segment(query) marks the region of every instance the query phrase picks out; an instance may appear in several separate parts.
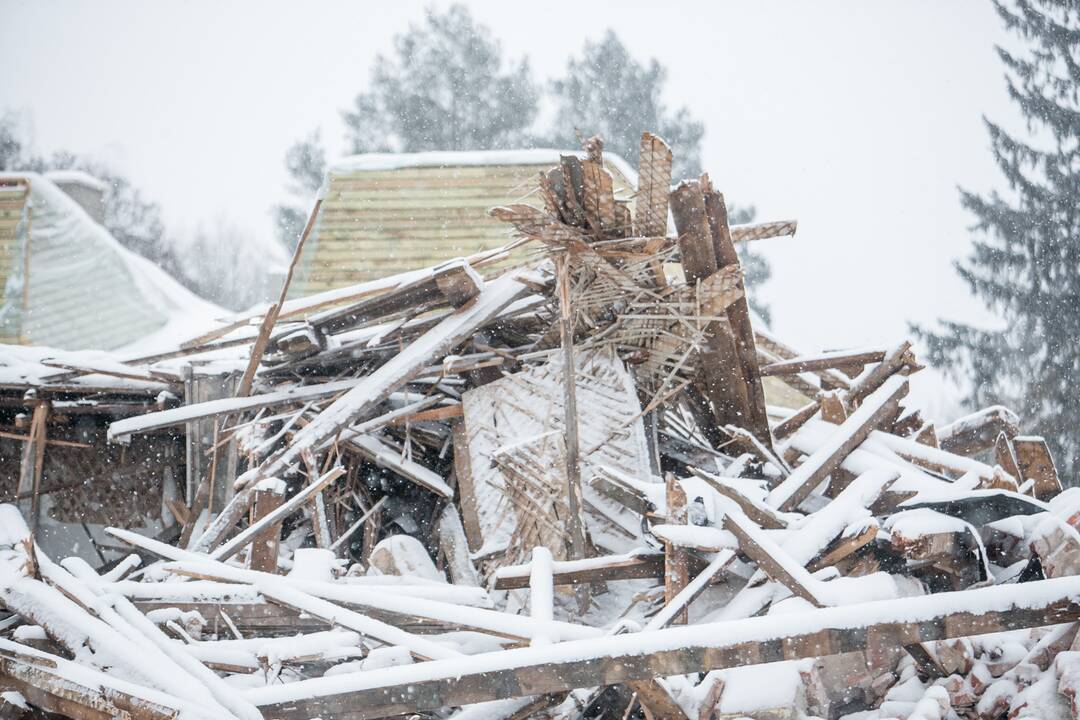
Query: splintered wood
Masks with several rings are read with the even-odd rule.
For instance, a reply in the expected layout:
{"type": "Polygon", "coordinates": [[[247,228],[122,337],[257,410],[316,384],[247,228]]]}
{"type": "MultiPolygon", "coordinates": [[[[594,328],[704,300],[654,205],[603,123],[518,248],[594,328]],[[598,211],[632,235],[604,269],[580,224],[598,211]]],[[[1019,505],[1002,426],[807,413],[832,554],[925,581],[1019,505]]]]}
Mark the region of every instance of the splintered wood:
{"type": "Polygon", "coordinates": [[[503,720],[537,718],[926,720],[1075,717],[1080,679],[1080,492],[1058,473],[1047,439],[1021,434],[1022,419],[1000,405],[942,424],[911,404],[908,376],[921,370],[911,344],[802,351],[785,344],[752,316],[736,243],[795,234],[794,220],[730,226],[725,198],[705,175],[672,183],[673,150],[657,134],[642,134],[636,189],[615,185],[600,136],[558,159],[515,203],[489,209],[513,238],[505,248],[309,297],[280,300],[267,311],[234,317],[171,350],[140,358],[37,352],[29,370],[0,387],[12,426],[0,432],[9,485],[0,512],[0,717],[334,720],[391,717],[503,720]],[[89,481],[64,481],[81,453],[147,454],[158,449],[149,491],[111,505],[152,505],[127,527],[103,527],[109,505],[66,497],[89,481]],[[81,529],[72,556],[57,564],[50,556],[81,529]],[[511,247],[529,262],[504,270],[511,247]]]}

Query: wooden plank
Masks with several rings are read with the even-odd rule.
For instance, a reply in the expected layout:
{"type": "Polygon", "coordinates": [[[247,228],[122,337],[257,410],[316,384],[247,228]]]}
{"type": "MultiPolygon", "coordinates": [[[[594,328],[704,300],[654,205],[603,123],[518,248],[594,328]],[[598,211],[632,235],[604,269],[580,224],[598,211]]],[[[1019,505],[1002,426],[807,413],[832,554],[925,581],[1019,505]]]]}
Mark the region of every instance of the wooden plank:
{"type": "Polygon", "coordinates": [[[638,172],[638,188],[635,197],[635,206],[634,229],[637,235],[648,237],[665,236],[667,231],[668,213],[668,194],[670,189],[672,169],[672,152],[666,143],[659,137],[645,131],[641,136],[638,172]]]}
{"type": "MultiPolygon", "coordinates": [[[[750,319],[748,300],[744,291],[742,296],[726,308],[735,341],[735,347],[747,393],[748,403],[748,412],[741,422],[732,423],[750,430],[768,448],[772,448],[772,437],[769,430],[764,394],[758,363],[754,332],[750,319]]],[[[707,176],[702,176],[702,187],[708,224],[716,255],[718,269],[734,267],[741,267],[730,233],[727,209],[723,195],[713,190],[709,184],[707,176]]],[[[740,290],[744,288],[740,280],[740,290]]]]}
{"type": "MultiPolygon", "coordinates": [[[[559,260],[557,279],[560,315],[559,323],[563,365],[564,433],[568,511],[566,523],[569,539],[570,559],[579,559],[585,556],[585,536],[581,482],[581,469],[579,439],[579,421],[576,399],[577,389],[576,368],[574,358],[574,334],[570,287],[570,258],[564,257],[559,260]]],[[[583,604],[587,602],[583,594],[579,599],[583,604]]]]}
{"type": "MultiPolygon", "coordinates": [[[[709,398],[717,426],[732,424],[743,425],[750,412],[750,403],[745,380],[742,376],[734,334],[729,322],[712,322],[706,328],[707,348],[699,352],[698,363],[703,393],[709,398]]],[[[687,283],[692,285],[713,275],[718,271],[717,259],[705,206],[705,198],[698,181],[684,181],[671,191],[669,200],[677,231],[683,272],[687,283]]],[[[719,433],[716,427],[705,427],[704,432],[719,433]]]]}
{"type": "Polygon", "coordinates": [[[736,536],[739,542],[740,550],[748,557],[771,579],[783,585],[794,595],[802,598],[815,607],[820,608],[826,605],[816,594],[785,566],[794,565],[790,558],[780,558],[784,551],[762,535],[760,529],[755,527],[744,517],[729,513],[724,516],[724,528],[736,536]]]}
{"type": "Polygon", "coordinates": [[[814,401],[800,408],[773,428],[773,435],[778,440],[784,439],[792,435],[816,414],[817,414],[821,406],[819,401],[814,401]]]}
{"type": "Polygon", "coordinates": [[[810,562],[806,567],[809,572],[813,573],[836,564],[855,553],[873,541],[877,534],[877,525],[868,523],[861,531],[852,535],[839,537],[827,548],[810,562]]]}
{"type": "Polygon", "coordinates": [[[51,405],[46,401],[38,401],[34,406],[29,435],[30,439],[23,447],[17,490],[17,497],[30,499],[19,501],[18,506],[23,515],[29,519],[29,526],[32,533],[36,532],[40,513],[40,496],[45,447],[47,442],[47,424],[51,405]]]}
{"type": "Polygon", "coordinates": [[[637,696],[638,701],[645,710],[647,718],[653,718],[657,720],[689,720],[680,706],[674,700],[666,688],[656,679],[641,681],[631,681],[626,684],[637,696]]]}
{"type": "Polygon", "coordinates": [[[467,433],[463,421],[451,422],[451,432],[453,448],[454,474],[458,488],[458,504],[461,511],[461,517],[470,551],[475,552],[483,546],[483,537],[478,512],[471,467],[467,433]]]}
{"type": "Polygon", "coordinates": [[[12,651],[18,644],[5,641],[0,646],[0,685],[11,685],[33,705],[45,711],[78,720],[111,720],[115,718],[129,718],[133,720],[175,720],[181,713],[190,712],[193,718],[209,720],[210,716],[203,711],[179,699],[155,690],[139,696],[140,686],[134,683],[118,681],[106,674],[76,663],[29,648],[17,655],[12,651]],[[77,677],[98,680],[94,685],[85,685],[71,678],[71,672],[62,671],[71,667],[78,671],[77,677]],[[169,705],[162,704],[161,700],[167,700],[169,705]]]}
{"type": "MultiPolygon", "coordinates": [[[[589,558],[584,561],[572,561],[556,562],[554,566],[553,581],[555,585],[572,585],[621,580],[649,578],[663,579],[665,561],[663,553],[649,553],[629,556],[621,555],[608,558],[589,558]]],[[[508,566],[499,569],[496,574],[494,588],[498,590],[520,589],[528,587],[528,565],[508,566]]]]}
{"type": "Polygon", "coordinates": [[[783,511],[790,511],[796,508],[835,468],[839,467],[848,454],[864,441],[877,426],[892,413],[901,397],[908,392],[907,378],[889,378],[855,413],[836,429],[834,441],[828,443],[812,455],[783,482],[768,495],[767,503],[783,511]]]}
{"type": "Polygon", "coordinates": [[[456,506],[449,502],[444,508],[437,523],[437,531],[440,550],[446,561],[446,566],[451,582],[460,585],[481,586],[480,578],[470,556],[468,543],[461,518],[456,506]]]}
{"type": "Polygon", "coordinates": [[[229,631],[218,611],[223,610],[243,634],[262,637],[294,635],[298,633],[320,631],[328,628],[328,623],[274,603],[186,602],[167,600],[136,600],[134,605],[145,614],[155,610],[175,608],[185,612],[197,612],[208,621],[207,630],[221,636],[229,631]]]}
{"type": "Polygon", "coordinates": [[[815,372],[827,369],[846,368],[857,365],[861,366],[869,363],[880,362],[885,358],[885,351],[877,350],[842,353],[829,353],[816,356],[799,357],[772,363],[761,366],[760,373],[765,376],[795,374],[805,372],[815,372]]]}
{"type": "Polygon", "coordinates": [[[1015,452],[1017,465],[1023,482],[1030,480],[1034,482],[1033,491],[1034,498],[1046,502],[1062,492],[1062,486],[1052,457],[1046,441],[1040,437],[1018,436],[1013,438],[1012,443],[1015,452]]]}
{"type": "MultiPolygon", "coordinates": [[[[264,531],[255,536],[248,557],[248,567],[255,570],[273,573],[278,572],[278,552],[282,523],[280,521],[265,527],[264,531]]],[[[257,488],[253,505],[252,525],[258,524],[267,516],[278,509],[284,501],[284,483],[268,488],[257,488]]]]}
{"type": "MultiPolygon", "coordinates": [[[[664,596],[666,603],[671,603],[676,596],[685,588],[689,581],[689,562],[686,550],[671,543],[665,543],[664,596]]],[[[687,505],[686,495],[673,473],[668,473],[665,478],[668,522],[674,525],[682,525],[686,523],[687,505]]],[[[689,615],[684,608],[670,620],[675,624],[687,624],[689,615]]]]}
{"type": "Polygon", "coordinates": [[[937,428],[941,449],[963,456],[972,456],[993,447],[999,434],[1004,433],[1010,440],[1019,433],[1019,419],[1017,415],[1003,406],[993,406],[961,418],[950,424],[937,428]]]}
{"type": "Polygon", "coordinates": [[[732,484],[721,478],[694,467],[690,467],[690,472],[705,482],[718,493],[738,504],[744,514],[760,527],[767,529],[783,529],[787,527],[787,523],[773,508],[752,500],[741,492],[732,484]]]}
{"type": "Polygon", "coordinates": [[[855,408],[867,397],[881,386],[891,376],[913,366],[917,368],[911,349],[911,343],[906,341],[890,351],[880,363],[862,377],[845,395],[845,400],[850,408],[855,408]]]}
{"type": "Polygon", "coordinates": [[[1080,617],[1080,578],[1072,577],[819,609],[791,615],[758,617],[610,637],[603,640],[570,641],[541,648],[512,649],[486,657],[474,655],[464,673],[459,661],[432,662],[418,678],[415,666],[381,670],[378,681],[366,681],[352,692],[344,682],[320,691],[327,683],[318,679],[249,690],[247,695],[269,717],[286,720],[332,715],[338,720],[361,720],[500,699],[614,684],[635,680],[865,650],[874,651],[921,642],[1072,622],[1080,617]]]}
{"type": "Polygon", "coordinates": [[[999,434],[995,444],[995,462],[999,466],[1020,483],[1024,482],[1020,471],[1012,444],[1008,436],[1003,432],[999,434]]]}

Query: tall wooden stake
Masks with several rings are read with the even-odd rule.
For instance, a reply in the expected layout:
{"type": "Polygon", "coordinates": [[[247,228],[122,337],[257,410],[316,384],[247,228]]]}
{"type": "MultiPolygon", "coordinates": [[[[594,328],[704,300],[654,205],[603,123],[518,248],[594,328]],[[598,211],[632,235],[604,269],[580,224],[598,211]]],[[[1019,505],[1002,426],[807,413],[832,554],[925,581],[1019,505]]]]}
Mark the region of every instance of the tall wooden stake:
{"type": "Polygon", "coordinates": [[[40,496],[45,447],[47,442],[47,421],[51,405],[46,401],[38,401],[34,407],[28,439],[23,448],[18,485],[16,495],[19,499],[19,506],[24,515],[28,516],[31,533],[36,533],[40,511],[40,496]]]}
{"type": "Polygon", "coordinates": [[[570,293],[569,255],[559,259],[558,274],[558,289],[560,308],[560,330],[563,353],[564,375],[564,409],[566,464],[571,559],[583,558],[585,542],[581,513],[580,460],[578,417],[576,405],[576,376],[573,345],[573,323],[570,293]]]}
{"type": "Polygon", "coordinates": [[[297,265],[307,240],[313,230],[323,199],[318,197],[295,249],[277,302],[269,308],[262,322],[259,333],[253,346],[248,365],[242,377],[236,392],[236,397],[245,397],[249,395],[255,374],[269,341],[269,338],[284,303],[297,265]]]}

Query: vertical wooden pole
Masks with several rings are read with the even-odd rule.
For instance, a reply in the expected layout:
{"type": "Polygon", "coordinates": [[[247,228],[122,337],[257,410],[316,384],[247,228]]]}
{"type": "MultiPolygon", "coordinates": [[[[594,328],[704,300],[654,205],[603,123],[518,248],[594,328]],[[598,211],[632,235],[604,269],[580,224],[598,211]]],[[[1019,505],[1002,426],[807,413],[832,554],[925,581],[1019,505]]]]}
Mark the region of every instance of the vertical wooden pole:
{"type": "MultiPolygon", "coordinates": [[[[670,603],[685,588],[689,581],[688,557],[687,550],[666,542],[665,555],[665,589],[664,593],[665,604],[670,603]]],[[[668,522],[672,524],[681,525],[686,523],[686,514],[687,498],[675,476],[670,472],[665,475],[668,522]]],[[[688,611],[684,608],[672,619],[671,624],[686,624],[688,620],[688,611]]]]}
{"type": "Polygon", "coordinates": [[[560,330],[563,355],[564,387],[564,410],[567,489],[569,513],[570,553],[572,559],[584,558],[585,542],[581,511],[580,458],[578,417],[576,403],[576,375],[573,344],[573,324],[570,289],[569,255],[559,259],[558,276],[558,289],[560,309],[560,330]]]}
{"type": "Polygon", "coordinates": [[[23,448],[17,492],[19,509],[27,519],[31,532],[36,533],[40,510],[40,495],[45,446],[47,442],[47,422],[51,405],[46,401],[37,401],[34,407],[28,439],[23,448]]]}
{"type": "MultiPolygon", "coordinates": [[[[253,540],[248,556],[248,566],[252,569],[270,573],[276,573],[278,569],[278,550],[281,531],[281,522],[269,527],[253,540]]],[[[252,523],[256,522],[278,508],[284,500],[284,488],[283,483],[270,487],[260,487],[256,489],[253,507],[252,523]]]]}

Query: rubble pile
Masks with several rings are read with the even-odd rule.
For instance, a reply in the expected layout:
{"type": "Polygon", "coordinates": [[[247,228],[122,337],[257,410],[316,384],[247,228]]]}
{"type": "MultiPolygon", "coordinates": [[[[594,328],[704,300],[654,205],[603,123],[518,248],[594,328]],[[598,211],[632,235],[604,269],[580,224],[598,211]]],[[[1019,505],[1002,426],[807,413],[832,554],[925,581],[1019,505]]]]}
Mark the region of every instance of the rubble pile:
{"type": "MultiPolygon", "coordinates": [[[[39,370],[0,384],[3,407],[21,409],[11,435],[24,449],[0,516],[0,668],[3,717],[279,719],[442,718],[845,718],[849,720],[1076,717],[1080,670],[1080,489],[1063,489],[1044,440],[1019,435],[1020,418],[999,406],[941,425],[907,403],[909,376],[921,369],[910,344],[804,354],[774,337],[749,308],[736,244],[795,233],[794,221],[730,226],[723,196],[706,175],[671,186],[672,153],[662,138],[643,135],[634,197],[615,197],[598,137],[539,177],[521,203],[490,209],[512,235],[506,248],[308,297],[282,297],[265,312],[238,317],[170,351],[137,357],[34,354],[39,370]],[[47,454],[77,445],[106,453],[171,438],[189,449],[158,460],[149,497],[169,519],[154,531],[109,527],[110,541],[130,552],[96,567],[81,557],[51,559],[34,533],[50,513],[77,514],[79,508],[40,507],[47,454]],[[65,435],[65,416],[109,406],[113,418],[104,434],[65,435]]],[[[100,524],[124,525],[106,504],[93,509],[100,524]]]]}

